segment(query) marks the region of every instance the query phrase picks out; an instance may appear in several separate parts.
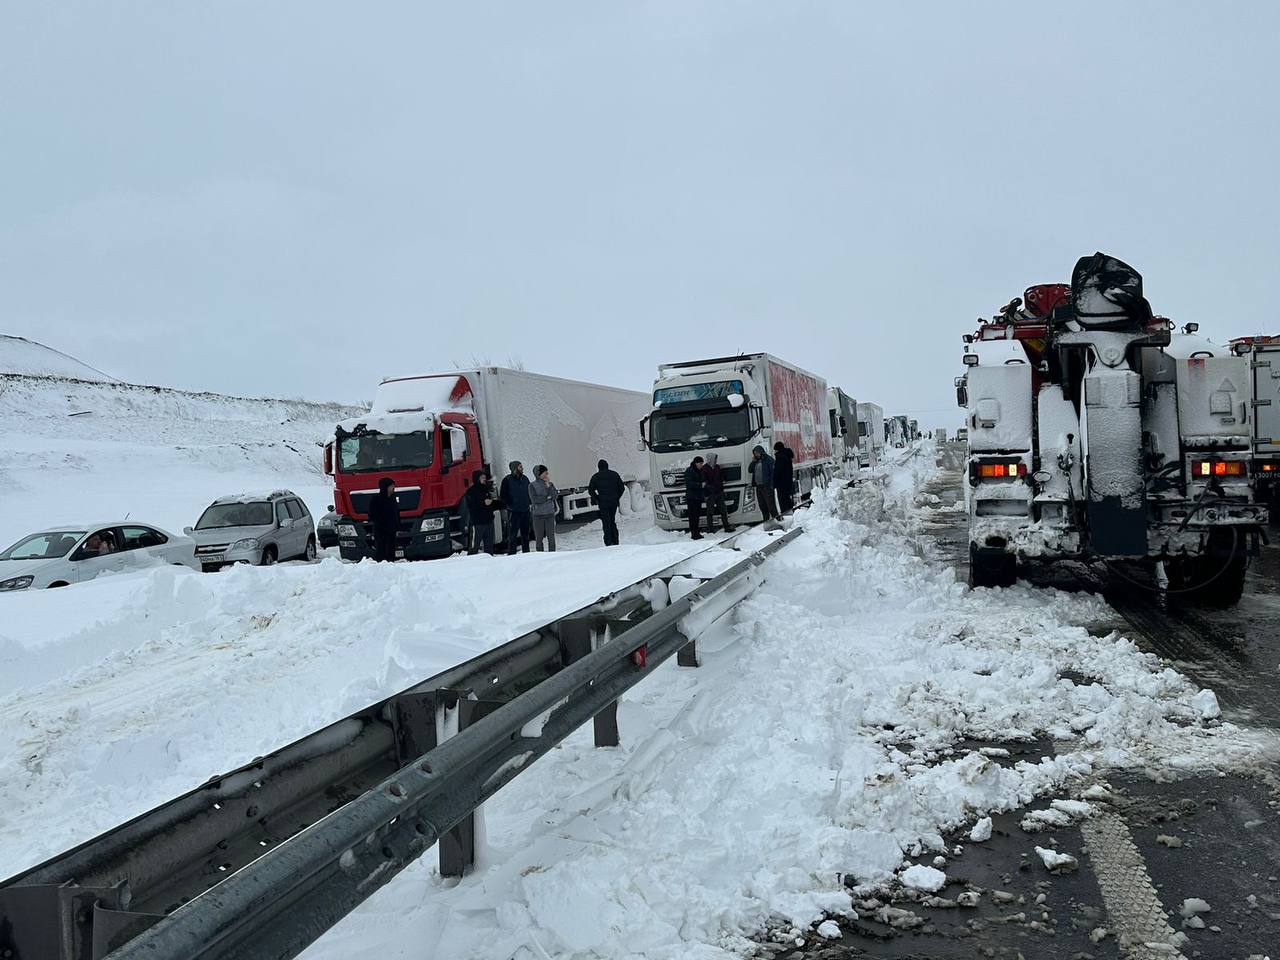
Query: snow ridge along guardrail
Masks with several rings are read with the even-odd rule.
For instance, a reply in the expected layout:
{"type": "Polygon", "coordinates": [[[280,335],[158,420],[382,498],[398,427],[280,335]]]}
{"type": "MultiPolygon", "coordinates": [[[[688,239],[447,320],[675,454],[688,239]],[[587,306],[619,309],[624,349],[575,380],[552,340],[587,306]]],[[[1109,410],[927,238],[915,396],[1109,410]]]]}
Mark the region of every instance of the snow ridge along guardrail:
{"type": "Polygon", "coordinates": [[[794,527],[658,612],[652,612],[643,585],[675,574],[680,564],[426,681],[208,784],[0,884],[0,954],[18,960],[101,960],[293,957],[439,840],[442,874],[460,876],[473,860],[471,815],[481,803],[592,717],[597,745],[617,745],[616,699],[674,653],[684,665],[696,665],[695,641],[699,633],[756,587],[760,563],[803,532],[794,527]]]}

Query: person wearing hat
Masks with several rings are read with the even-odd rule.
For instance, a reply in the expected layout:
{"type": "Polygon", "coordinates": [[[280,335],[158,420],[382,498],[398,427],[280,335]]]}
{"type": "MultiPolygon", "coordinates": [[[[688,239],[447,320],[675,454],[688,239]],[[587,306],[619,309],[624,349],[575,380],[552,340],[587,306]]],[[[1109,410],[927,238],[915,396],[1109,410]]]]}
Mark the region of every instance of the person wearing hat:
{"type": "Polygon", "coordinates": [[[544,552],[544,538],[549,552],[555,552],[556,548],[555,532],[557,507],[560,493],[552,481],[548,467],[540,464],[534,470],[535,478],[530,485],[531,510],[534,536],[537,552],[544,552]]]}
{"type": "Polygon", "coordinates": [[[522,463],[516,459],[509,463],[509,474],[503,478],[500,488],[499,498],[506,509],[507,554],[515,555],[518,541],[524,554],[529,552],[532,527],[530,488],[530,480],[525,476],[522,463]]]}
{"type": "Polygon", "coordinates": [[[609,467],[607,460],[601,458],[598,462],[598,469],[589,482],[588,489],[592,502],[598,506],[602,522],[604,545],[619,545],[619,533],[617,525],[617,516],[620,504],[626,492],[626,486],[620,475],[609,467]]]}

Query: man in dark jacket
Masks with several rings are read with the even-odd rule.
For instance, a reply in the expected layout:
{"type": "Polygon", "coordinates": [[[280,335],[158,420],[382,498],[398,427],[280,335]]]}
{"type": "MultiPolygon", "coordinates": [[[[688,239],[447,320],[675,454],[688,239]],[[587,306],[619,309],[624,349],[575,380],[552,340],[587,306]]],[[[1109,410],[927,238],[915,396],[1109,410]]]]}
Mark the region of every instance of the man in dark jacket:
{"type": "Polygon", "coordinates": [[[777,494],[780,514],[784,515],[792,512],[794,505],[793,495],[794,487],[794,472],[793,468],[794,452],[779,441],[774,443],[775,459],[775,464],[773,472],[773,481],[777,494]]]}
{"type": "Polygon", "coordinates": [[[473,531],[473,539],[467,555],[473,555],[483,548],[486,553],[493,553],[494,545],[494,512],[502,507],[500,500],[495,496],[492,484],[483,470],[476,470],[473,474],[473,482],[465,495],[473,531]]]}
{"type": "Polygon", "coordinates": [[[531,520],[530,480],[525,476],[521,461],[512,461],[509,465],[510,473],[503,479],[499,493],[499,498],[507,511],[507,552],[512,555],[516,554],[517,541],[525,554],[529,552],[532,527],[531,520]]]}
{"type": "Polygon", "coordinates": [[[696,456],[684,473],[686,506],[692,539],[697,540],[703,538],[700,529],[700,523],[704,500],[704,480],[702,468],[704,461],[701,456],[696,456]]]}
{"type": "Polygon", "coordinates": [[[717,512],[721,516],[725,533],[733,532],[728,516],[724,490],[723,470],[718,463],[718,454],[710,453],[703,469],[708,533],[715,533],[714,523],[717,512]]]}
{"type": "Polygon", "coordinates": [[[604,545],[615,545],[619,544],[619,533],[616,520],[620,503],[626,492],[626,487],[620,475],[610,468],[606,460],[602,459],[598,461],[598,470],[589,481],[588,490],[593,503],[598,505],[602,521],[604,545]]]}
{"type": "Polygon", "coordinates": [[[762,515],[763,522],[767,525],[777,517],[773,480],[774,470],[774,462],[761,445],[756,445],[753,449],[751,462],[749,466],[751,481],[762,515]]]}
{"type": "Polygon", "coordinates": [[[396,539],[400,523],[400,509],[396,495],[394,481],[387,476],[379,480],[379,492],[370,499],[368,514],[374,540],[374,560],[393,562],[396,558],[396,539]]]}

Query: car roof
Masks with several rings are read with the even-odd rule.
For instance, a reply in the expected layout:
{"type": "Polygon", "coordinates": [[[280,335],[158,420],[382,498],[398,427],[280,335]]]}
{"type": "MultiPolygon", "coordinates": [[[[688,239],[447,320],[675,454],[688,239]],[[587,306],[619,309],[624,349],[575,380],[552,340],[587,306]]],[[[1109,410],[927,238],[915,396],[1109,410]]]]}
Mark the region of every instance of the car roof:
{"type": "Polygon", "coordinates": [[[141,526],[163,531],[161,527],[147,521],[129,518],[131,519],[100,521],[83,524],[67,524],[46,528],[36,531],[34,535],[45,533],[84,533],[96,531],[106,528],[129,526],[141,526]]]}
{"type": "Polygon", "coordinates": [[[246,493],[226,495],[215,498],[211,505],[230,503],[240,503],[263,502],[284,498],[297,497],[292,491],[287,489],[280,489],[267,493],[258,494],[246,493]]]}

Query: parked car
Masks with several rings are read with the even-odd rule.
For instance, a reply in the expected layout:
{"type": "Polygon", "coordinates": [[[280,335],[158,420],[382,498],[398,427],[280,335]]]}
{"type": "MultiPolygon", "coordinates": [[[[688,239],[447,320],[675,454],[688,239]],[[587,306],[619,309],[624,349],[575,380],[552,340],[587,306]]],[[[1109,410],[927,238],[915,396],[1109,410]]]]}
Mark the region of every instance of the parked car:
{"type": "Polygon", "coordinates": [[[165,564],[181,565],[201,569],[194,555],[195,543],[190,537],[172,534],[156,526],[135,521],[121,521],[55,528],[27,536],[0,554],[0,592],[64,586],[93,579],[105,572],[122,572],[165,564]]]}
{"type": "Polygon", "coordinates": [[[278,561],[299,558],[312,560],[316,558],[317,544],[313,520],[304,502],[289,490],[278,490],[266,495],[235,495],[217,498],[202,514],[194,528],[187,527],[185,531],[195,539],[195,556],[206,571],[237,563],[272,565],[278,561]]]}
{"type": "Polygon", "coordinates": [[[316,524],[316,533],[318,541],[320,547],[325,549],[338,547],[339,541],[337,530],[338,516],[332,504],[326,513],[316,524]]]}

